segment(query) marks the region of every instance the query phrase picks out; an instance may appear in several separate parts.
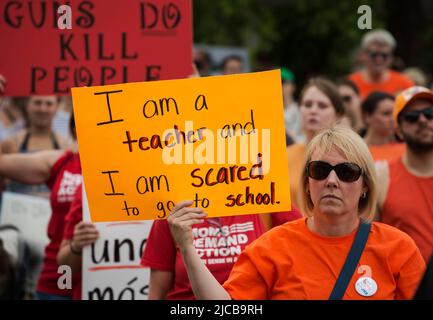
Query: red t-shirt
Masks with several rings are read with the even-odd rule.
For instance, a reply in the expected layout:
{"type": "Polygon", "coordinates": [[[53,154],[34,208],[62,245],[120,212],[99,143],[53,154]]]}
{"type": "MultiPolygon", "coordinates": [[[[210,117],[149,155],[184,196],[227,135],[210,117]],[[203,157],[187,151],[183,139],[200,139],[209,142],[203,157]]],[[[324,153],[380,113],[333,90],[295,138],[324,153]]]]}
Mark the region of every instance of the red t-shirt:
{"type": "MultiPolygon", "coordinates": [[[[63,240],[70,240],[73,238],[75,226],[82,220],[82,185],[80,184],[77,188],[75,194],[74,199],[71,205],[68,213],[65,218],[64,225],[63,240]]],[[[82,284],[81,282],[82,278],[82,274],[81,270],[77,273],[73,274],[72,291],[73,291],[72,296],[74,300],[81,300],[81,292],[82,284]]]]}
{"type": "Polygon", "coordinates": [[[58,274],[57,254],[63,237],[64,221],[65,216],[68,212],[73,199],[77,187],[82,181],[79,155],[68,151],[52,166],[47,184],[51,191],[50,200],[52,212],[48,227],[48,237],[50,241],[45,250],[43,266],[39,279],[37,287],[37,291],[45,293],[66,296],[71,296],[71,290],[65,289],[63,290],[58,288],[57,282],[61,274],[58,274]]]}
{"type": "MultiPolygon", "coordinates": [[[[265,229],[260,215],[243,215],[226,217],[206,219],[204,223],[194,225],[192,230],[194,239],[194,245],[198,253],[210,271],[221,284],[227,279],[236,260],[245,247],[262,235],[265,229]]],[[[174,243],[166,220],[155,220],[151,229],[142,258],[142,265],[153,269],[174,272],[174,282],[172,290],[168,294],[166,299],[175,300],[193,300],[194,296],[180,252],[174,243]]],[[[294,220],[302,216],[296,209],[290,212],[275,214],[272,220],[282,223],[294,220]]]]}
{"type": "Polygon", "coordinates": [[[433,177],[416,177],[409,172],[404,165],[401,157],[389,162],[389,175],[390,179],[388,192],[382,210],[381,217],[382,222],[393,226],[405,232],[412,237],[419,248],[426,262],[428,262],[433,252],[433,177]]]}

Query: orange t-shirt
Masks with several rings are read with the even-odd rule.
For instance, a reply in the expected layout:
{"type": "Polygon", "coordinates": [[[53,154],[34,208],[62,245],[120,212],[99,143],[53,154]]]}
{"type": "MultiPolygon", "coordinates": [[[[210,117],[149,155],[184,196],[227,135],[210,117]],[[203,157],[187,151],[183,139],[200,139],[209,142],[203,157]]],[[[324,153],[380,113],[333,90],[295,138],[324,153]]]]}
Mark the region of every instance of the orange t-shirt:
{"type": "Polygon", "coordinates": [[[363,100],[371,93],[375,91],[381,91],[386,92],[390,94],[395,95],[404,90],[415,85],[412,80],[400,73],[389,69],[389,78],[385,81],[377,83],[370,83],[365,80],[363,72],[361,71],[356,72],[349,75],[349,79],[355,83],[359,90],[360,94],[361,100],[363,100]]]}
{"type": "Polygon", "coordinates": [[[294,144],[287,147],[287,152],[289,172],[291,199],[292,204],[299,208],[299,197],[298,193],[300,186],[300,181],[302,173],[304,163],[305,159],[306,148],[305,144],[294,144]]]}
{"type": "Polygon", "coordinates": [[[425,260],[428,261],[433,252],[433,177],[417,177],[408,172],[402,161],[402,157],[394,160],[389,163],[389,186],[386,198],[381,213],[381,221],[385,223],[393,226],[405,232],[412,237],[419,248],[425,260]]]}
{"type": "Polygon", "coordinates": [[[402,156],[406,149],[406,145],[403,143],[390,143],[390,144],[369,146],[369,149],[374,161],[384,160],[389,161],[402,156]]]}
{"type": "MultiPolygon", "coordinates": [[[[328,299],[337,279],[353,241],[357,230],[346,236],[340,237],[324,237],[310,231],[307,226],[306,217],[277,227],[268,232],[247,247],[240,256],[229,277],[223,286],[233,299],[239,300],[244,299],[262,300],[269,299],[328,299]]],[[[421,255],[413,240],[409,236],[394,228],[381,223],[374,222],[366,246],[344,296],[343,299],[411,299],[425,270],[425,264],[421,255]],[[364,270],[377,284],[377,292],[370,297],[365,297],[358,294],[355,288],[355,284],[358,279],[366,275],[364,270]]]]}

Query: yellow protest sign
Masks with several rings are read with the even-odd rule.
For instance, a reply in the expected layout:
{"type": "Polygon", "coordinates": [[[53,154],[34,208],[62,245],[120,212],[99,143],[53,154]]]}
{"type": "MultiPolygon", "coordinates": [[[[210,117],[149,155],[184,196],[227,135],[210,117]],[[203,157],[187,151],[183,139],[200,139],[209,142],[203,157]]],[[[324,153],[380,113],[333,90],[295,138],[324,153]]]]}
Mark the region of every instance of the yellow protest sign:
{"type": "Polygon", "coordinates": [[[142,220],[165,218],[176,203],[182,200],[194,200],[194,206],[201,207],[211,216],[221,216],[284,211],[290,209],[290,200],[283,114],[281,81],[279,70],[248,74],[152,82],[134,83],[93,87],[73,88],[72,93],[80,156],[92,222],[107,221],[142,220]]]}

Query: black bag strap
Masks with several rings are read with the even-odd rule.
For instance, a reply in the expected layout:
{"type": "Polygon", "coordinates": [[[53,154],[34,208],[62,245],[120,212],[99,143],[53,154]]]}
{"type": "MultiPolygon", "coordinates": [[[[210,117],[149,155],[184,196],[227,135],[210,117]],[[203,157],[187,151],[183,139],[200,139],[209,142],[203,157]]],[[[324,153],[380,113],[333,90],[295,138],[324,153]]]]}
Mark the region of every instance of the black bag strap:
{"type": "Polygon", "coordinates": [[[365,222],[361,220],[356,234],[350,250],[336,282],[329,298],[329,300],[341,300],[344,295],[358,263],[361,256],[364,250],[366,243],[368,239],[371,228],[371,224],[365,222]]]}

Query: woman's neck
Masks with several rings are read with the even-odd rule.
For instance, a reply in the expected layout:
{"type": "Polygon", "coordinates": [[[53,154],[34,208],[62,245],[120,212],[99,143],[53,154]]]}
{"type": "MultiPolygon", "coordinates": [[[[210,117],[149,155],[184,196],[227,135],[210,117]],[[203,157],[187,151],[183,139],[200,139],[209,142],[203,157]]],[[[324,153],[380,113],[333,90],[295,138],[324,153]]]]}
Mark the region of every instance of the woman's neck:
{"type": "Polygon", "coordinates": [[[373,132],[373,130],[368,130],[365,137],[364,138],[365,141],[368,146],[381,145],[389,144],[390,143],[395,142],[395,139],[391,136],[384,136],[373,132]]]}
{"type": "Polygon", "coordinates": [[[32,134],[34,136],[43,136],[50,135],[52,131],[51,127],[44,127],[30,126],[28,130],[28,132],[32,134]]]}
{"type": "Polygon", "coordinates": [[[307,131],[305,135],[306,137],[305,145],[308,145],[310,142],[315,136],[317,132],[313,131],[315,132],[311,131],[307,131]]]}
{"type": "Polygon", "coordinates": [[[347,214],[335,216],[331,215],[321,214],[315,214],[314,217],[309,218],[307,224],[309,229],[314,232],[322,236],[331,237],[339,237],[344,236],[349,234],[358,227],[359,223],[359,218],[357,214],[347,214]]]}

